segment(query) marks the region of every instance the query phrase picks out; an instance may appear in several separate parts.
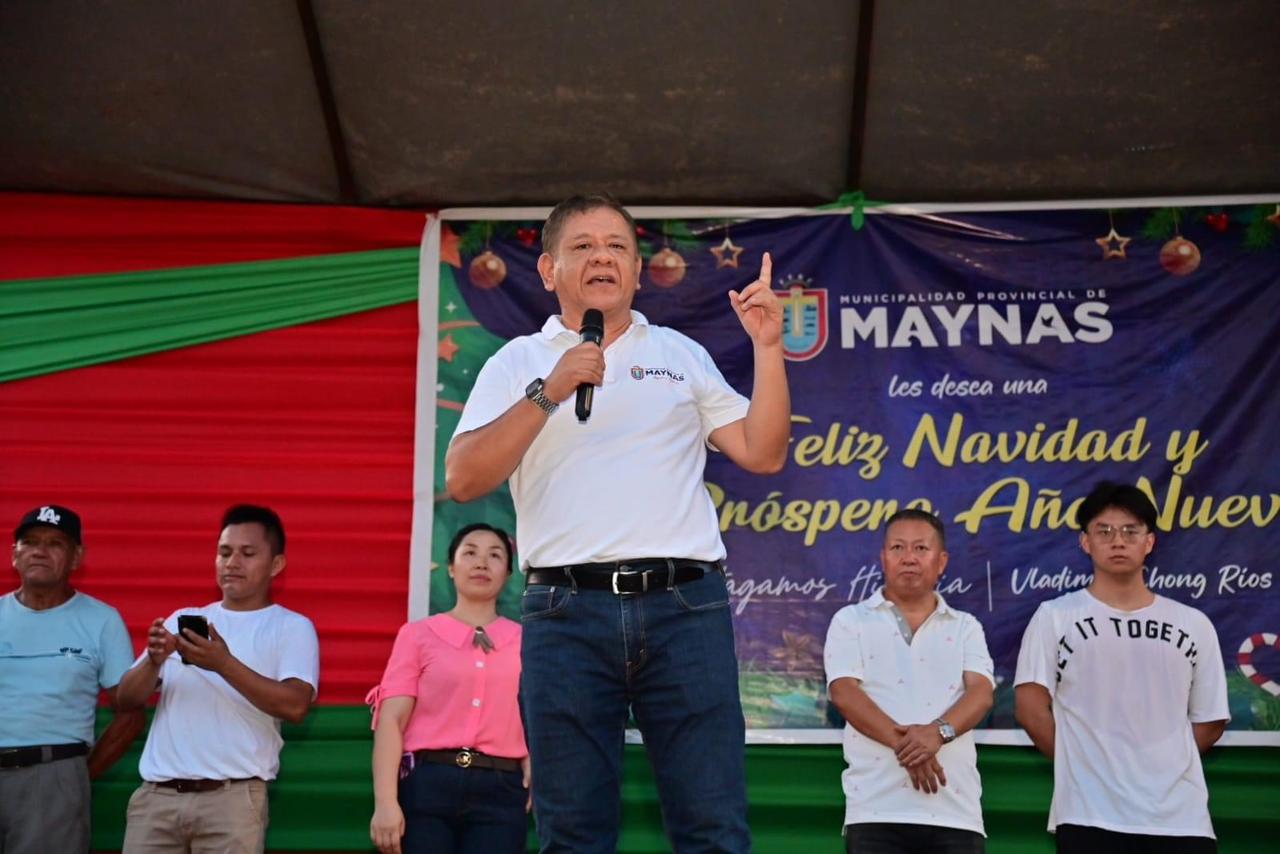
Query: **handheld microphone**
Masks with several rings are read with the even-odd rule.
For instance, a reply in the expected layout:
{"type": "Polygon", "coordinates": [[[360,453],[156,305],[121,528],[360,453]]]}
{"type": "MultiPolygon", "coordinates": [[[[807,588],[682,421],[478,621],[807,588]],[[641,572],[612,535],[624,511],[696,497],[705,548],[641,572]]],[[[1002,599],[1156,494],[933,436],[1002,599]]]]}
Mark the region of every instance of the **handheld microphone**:
{"type": "MultiPolygon", "coordinates": [[[[590,342],[600,346],[604,335],[603,325],[604,321],[602,312],[597,309],[589,309],[584,313],[580,331],[582,343],[590,342]]],[[[575,413],[579,423],[586,423],[591,414],[594,390],[594,386],[590,383],[581,383],[576,391],[575,413]]]]}

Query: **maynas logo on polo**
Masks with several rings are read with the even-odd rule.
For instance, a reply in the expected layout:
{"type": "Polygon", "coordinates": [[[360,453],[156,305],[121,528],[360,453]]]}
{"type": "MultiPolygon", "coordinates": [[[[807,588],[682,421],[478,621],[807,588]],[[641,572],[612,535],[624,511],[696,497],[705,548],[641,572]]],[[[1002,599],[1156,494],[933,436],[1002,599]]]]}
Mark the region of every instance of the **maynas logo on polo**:
{"type": "Polygon", "coordinates": [[[630,374],[632,378],[638,381],[643,380],[647,377],[665,379],[671,382],[679,383],[685,381],[685,375],[665,368],[645,368],[634,364],[630,369],[630,374]]]}
{"type": "Polygon", "coordinates": [[[37,521],[54,525],[60,524],[60,515],[51,506],[42,506],[37,517],[37,521]]]}
{"type": "Polygon", "coordinates": [[[783,306],[783,339],[784,357],[791,361],[804,361],[814,358],[825,348],[828,340],[828,293],[826,289],[810,287],[812,280],[800,275],[786,277],[779,283],[781,287],[775,290],[783,306]]]}

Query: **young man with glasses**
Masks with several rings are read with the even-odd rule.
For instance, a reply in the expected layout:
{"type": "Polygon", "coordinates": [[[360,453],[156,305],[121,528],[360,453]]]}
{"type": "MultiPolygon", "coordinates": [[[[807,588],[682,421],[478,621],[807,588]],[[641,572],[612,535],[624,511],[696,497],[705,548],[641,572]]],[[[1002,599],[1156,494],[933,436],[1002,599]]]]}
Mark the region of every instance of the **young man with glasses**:
{"type": "Polygon", "coordinates": [[[1048,822],[1059,852],[1215,852],[1216,848],[1200,756],[1218,740],[1229,717],[1223,659],[1214,627],[1202,612],[1151,592],[1144,578],[1145,561],[1155,546],[1156,511],[1149,498],[1134,486],[1102,482],[1084,499],[1077,512],[1080,547],[1092,560],[1094,575],[1091,585],[1040,605],[1023,636],[1015,678],[1017,718],[1040,751],[1054,760],[1055,785],[1048,822]]]}

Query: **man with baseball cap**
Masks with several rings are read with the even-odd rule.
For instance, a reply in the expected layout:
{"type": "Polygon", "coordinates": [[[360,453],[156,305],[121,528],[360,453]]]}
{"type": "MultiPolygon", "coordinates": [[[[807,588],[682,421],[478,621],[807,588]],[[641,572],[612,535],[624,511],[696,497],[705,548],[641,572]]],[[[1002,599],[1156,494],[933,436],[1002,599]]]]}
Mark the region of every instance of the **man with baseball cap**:
{"type": "Polygon", "coordinates": [[[145,723],[142,712],[118,713],[96,743],[94,737],[99,690],[105,689],[114,708],[116,686],[132,662],[132,645],[118,610],[71,587],[70,578],[84,557],[80,516],[64,506],[49,504],[25,513],[14,532],[12,564],[19,577],[19,589],[0,597],[0,769],[0,851],[9,854],[44,852],[88,852],[90,843],[90,779],[100,775],[123,754],[145,723]]]}

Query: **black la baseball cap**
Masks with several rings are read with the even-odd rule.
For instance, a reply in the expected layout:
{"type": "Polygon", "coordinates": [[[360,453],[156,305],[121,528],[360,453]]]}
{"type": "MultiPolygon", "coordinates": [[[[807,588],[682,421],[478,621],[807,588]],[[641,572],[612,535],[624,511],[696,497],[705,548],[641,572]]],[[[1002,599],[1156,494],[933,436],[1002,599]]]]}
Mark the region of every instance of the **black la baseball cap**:
{"type": "Polygon", "coordinates": [[[50,504],[34,508],[24,515],[14,533],[15,541],[19,540],[26,531],[33,527],[42,526],[54,528],[63,532],[74,541],[76,545],[82,545],[81,520],[75,512],[63,506],[50,504]]]}

